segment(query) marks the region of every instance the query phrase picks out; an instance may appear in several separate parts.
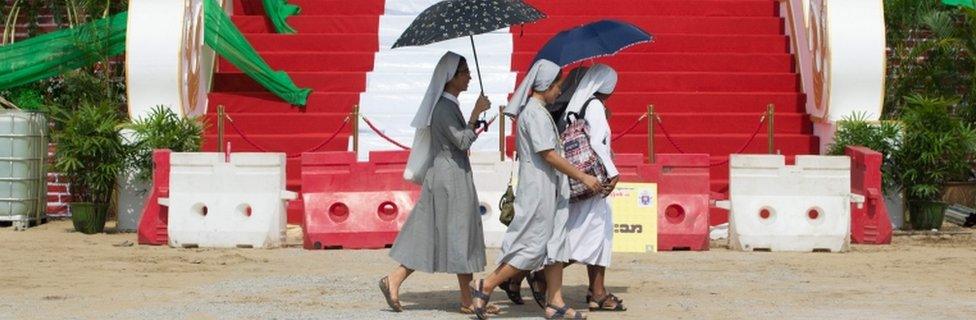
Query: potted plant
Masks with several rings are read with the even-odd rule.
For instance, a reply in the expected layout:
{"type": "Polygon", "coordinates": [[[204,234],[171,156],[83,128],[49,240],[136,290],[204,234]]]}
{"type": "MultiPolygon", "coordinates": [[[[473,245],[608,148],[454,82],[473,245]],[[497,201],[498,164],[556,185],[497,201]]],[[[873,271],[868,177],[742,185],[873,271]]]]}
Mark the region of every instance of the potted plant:
{"type": "Polygon", "coordinates": [[[904,220],[904,210],[902,193],[901,189],[893,175],[894,169],[893,154],[900,144],[900,126],[896,123],[891,121],[873,122],[868,121],[865,113],[853,113],[838,122],[833,142],[828,146],[828,155],[845,155],[845,151],[848,146],[861,146],[869,148],[882,154],[883,160],[881,169],[882,175],[882,184],[889,216],[895,228],[901,228],[904,220]]]}
{"type": "Polygon", "coordinates": [[[119,223],[117,227],[118,231],[133,231],[137,229],[141,215],[151,183],[153,168],[153,149],[169,149],[175,152],[198,152],[201,148],[202,137],[204,130],[204,125],[200,117],[185,117],[178,115],[165,106],[160,105],[153,108],[148,116],[123,125],[123,139],[127,149],[126,153],[125,168],[119,177],[120,191],[118,199],[119,217],[119,223]]]}
{"type": "Polygon", "coordinates": [[[101,233],[104,228],[109,203],[116,185],[116,177],[122,171],[125,152],[119,132],[120,118],[119,112],[115,104],[105,101],[93,103],[83,103],[81,107],[66,115],[62,129],[52,136],[57,144],[55,155],[54,168],[65,175],[71,185],[73,201],[69,204],[75,229],[86,234],[101,233]]]}
{"type": "Polygon", "coordinates": [[[894,154],[895,175],[905,191],[908,202],[910,223],[915,230],[939,229],[943,221],[946,204],[941,202],[943,186],[946,182],[962,179],[970,173],[970,160],[976,151],[976,131],[950,112],[950,108],[959,101],[949,99],[912,96],[906,99],[907,105],[901,117],[904,133],[901,146],[894,154]]]}

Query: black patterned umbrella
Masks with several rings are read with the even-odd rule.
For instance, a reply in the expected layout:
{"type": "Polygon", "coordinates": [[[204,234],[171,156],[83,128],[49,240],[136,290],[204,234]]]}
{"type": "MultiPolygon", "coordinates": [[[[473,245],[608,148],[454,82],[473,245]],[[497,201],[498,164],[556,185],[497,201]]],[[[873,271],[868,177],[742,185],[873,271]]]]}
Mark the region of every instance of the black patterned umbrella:
{"type": "MultiPolygon", "coordinates": [[[[433,5],[422,12],[403,33],[393,46],[393,48],[408,46],[420,46],[442,41],[463,37],[471,38],[472,49],[475,50],[473,35],[485,33],[509,27],[513,25],[527,23],[539,20],[546,17],[544,13],[520,0],[445,0],[433,5]]],[[[476,50],[474,56],[480,85],[482,85],[476,50]]]]}

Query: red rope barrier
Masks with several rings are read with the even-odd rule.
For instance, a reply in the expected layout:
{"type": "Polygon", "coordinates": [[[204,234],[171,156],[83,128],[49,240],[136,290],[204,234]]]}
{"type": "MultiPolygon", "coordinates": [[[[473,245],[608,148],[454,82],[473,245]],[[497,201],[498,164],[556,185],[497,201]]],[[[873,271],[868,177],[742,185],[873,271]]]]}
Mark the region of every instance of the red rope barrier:
{"type": "Polygon", "coordinates": [[[636,128],[641,122],[647,118],[647,114],[645,113],[640,118],[636,120],[634,124],[623,132],[619,134],[614,137],[612,137],[611,141],[614,142],[618,140],[628,134],[636,128]]]}
{"type": "Polygon", "coordinates": [[[393,144],[398,147],[404,150],[410,150],[410,148],[394,140],[390,137],[386,135],[380,130],[369,120],[365,116],[361,116],[364,121],[368,126],[371,129],[382,138],[393,144]]]}
{"type": "MultiPolygon", "coordinates": [[[[339,127],[325,140],[318,145],[312,148],[302,152],[315,152],[325,146],[337,137],[349,122],[352,118],[350,114],[343,121],[339,127]]],[[[260,146],[252,140],[239,128],[236,125],[229,115],[224,115],[230,124],[232,129],[248,144],[262,152],[273,152],[260,146]]],[[[286,155],[286,157],[292,159],[301,157],[301,153],[294,155],[286,155]]]]}
{"type": "MultiPolygon", "coordinates": [[[[742,153],[748,148],[758,135],[767,119],[765,118],[768,117],[764,114],[761,118],[759,123],[756,129],[751,136],[740,149],[732,154],[742,153]]],[[[664,126],[662,121],[660,117],[656,117],[656,121],[658,125],[665,137],[668,142],[680,153],[688,153],[683,150],[680,147],[676,142],[671,136],[664,126]]],[[[727,159],[716,163],[711,163],[710,166],[719,166],[727,164],[731,159],[727,159]]]]}

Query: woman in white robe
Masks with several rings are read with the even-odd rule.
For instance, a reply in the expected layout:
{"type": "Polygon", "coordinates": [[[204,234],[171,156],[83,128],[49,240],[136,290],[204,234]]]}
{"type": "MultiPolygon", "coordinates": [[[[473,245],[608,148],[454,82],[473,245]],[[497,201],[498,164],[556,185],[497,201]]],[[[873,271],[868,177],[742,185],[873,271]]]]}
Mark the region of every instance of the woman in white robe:
{"type": "MultiPolygon", "coordinates": [[[[567,239],[573,261],[587,265],[589,288],[587,299],[591,311],[625,311],[621,300],[606,290],[604,283],[606,268],[610,266],[612,256],[613,222],[612,210],[606,195],[596,196],[570,204],[570,211],[567,223],[568,234],[567,239]]],[[[566,114],[572,112],[579,113],[586,106],[584,117],[588,127],[590,145],[606,169],[609,180],[608,193],[613,190],[619,180],[619,174],[612,157],[611,144],[612,137],[605,104],[614,90],[618,79],[617,74],[612,68],[604,64],[596,64],[586,72],[567,106],[566,114]]]]}

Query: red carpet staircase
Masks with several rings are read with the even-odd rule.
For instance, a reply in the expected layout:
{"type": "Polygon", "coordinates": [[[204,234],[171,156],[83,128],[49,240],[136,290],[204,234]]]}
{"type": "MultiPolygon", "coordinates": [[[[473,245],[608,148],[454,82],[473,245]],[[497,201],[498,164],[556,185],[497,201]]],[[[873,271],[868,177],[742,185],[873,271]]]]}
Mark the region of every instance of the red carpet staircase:
{"type": "MultiPolygon", "coordinates": [[[[812,125],[804,111],[804,99],[782,19],[778,17],[778,3],[773,0],[600,0],[528,0],[550,16],[537,24],[511,28],[516,42],[512,69],[524,72],[533,56],[549,37],[560,30],[594,20],[613,18],[635,23],[655,36],[655,43],[629,49],[623,54],[602,60],[621,72],[616,92],[609,104],[614,114],[611,122],[616,133],[628,129],[652,103],[675,142],[685,152],[711,154],[713,163],[725,162],[729,153],[738,152],[756,130],[769,102],[776,105],[775,130],[775,149],[786,155],[818,153],[818,138],[812,134],[812,125]]],[[[289,72],[297,85],[315,90],[304,111],[279,100],[222,60],[210,98],[210,122],[204,150],[216,150],[215,106],[225,105],[236,126],[249,135],[254,142],[270,150],[296,155],[323,142],[337,129],[359,99],[377,47],[378,16],[384,12],[384,1],[291,0],[302,7],[302,13],[288,20],[300,33],[293,35],[275,34],[264,16],[261,0],[236,0],[234,21],[273,68],[289,72]]],[[[616,153],[646,153],[646,122],[614,144],[616,153]]],[[[712,191],[725,193],[728,183],[728,166],[718,164],[712,168],[712,191]]],[[[297,157],[288,162],[288,189],[300,191],[300,167],[297,157]]],[[[321,150],[346,150],[351,127],[346,125],[341,134],[321,150]]],[[[658,127],[655,139],[657,153],[678,153],[658,127]]],[[[766,127],[746,149],[745,153],[766,153],[766,127]]],[[[227,136],[235,152],[257,150],[228,129],[227,136]]],[[[289,209],[289,222],[300,222],[300,204],[296,203],[289,209]]],[[[724,214],[713,214],[712,224],[728,220],[724,214]]]]}
{"type": "MultiPolygon", "coordinates": [[[[525,71],[535,53],[547,39],[560,30],[591,21],[607,18],[624,20],[638,25],[655,36],[654,43],[630,48],[622,54],[601,60],[619,71],[619,81],[615,94],[608,103],[613,113],[611,124],[615,133],[626,131],[646,110],[652,103],[675,144],[687,153],[710,153],[712,164],[727,161],[728,154],[739,151],[757,129],[767,104],[775,104],[775,149],[786,155],[818,153],[819,139],[812,134],[812,125],[804,110],[804,95],[800,93],[799,80],[783,20],[779,18],[777,0],[708,0],[696,1],[662,0],[643,1],[633,0],[563,0],[557,1],[527,0],[550,16],[547,20],[512,30],[515,40],[515,56],[513,70],[525,71]]],[[[643,123],[613,145],[616,153],[646,153],[647,124],[643,123]]],[[[728,184],[728,165],[714,165],[711,174],[713,192],[726,193],[728,184]]],[[[763,127],[753,142],[745,149],[745,153],[767,153],[767,128],[763,127]]],[[[655,130],[655,148],[658,153],[678,153],[658,126],[655,130]]],[[[713,211],[712,224],[727,221],[727,213],[713,211]]]]}
{"type": "MultiPolygon", "coordinates": [[[[218,105],[223,105],[237,127],[248,135],[251,141],[268,150],[287,153],[289,157],[287,168],[289,190],[300,191],[300,159],[295,157],[327,140],[338,129],[359,100],[359,94],[365,89],[366,73],[372,69],[373,57],[378,45],[377,34],[379,16],[384,12],[384,2],[379,0],[340,1],[326,0],[296,0],[289,1],[302,7],[302,14],[289,19],[289,24],[298,30],[298,35],[274,34],[272,25],[265,17],[261,0],[235,0],[233,21],[272,68],[288,72],[299,87],[313,88],[313,93],[304,109],[292,106],[275,97],[224,60],[220,62],[210,97],[208,113],[209,126],[205,140],[204,150],[215,151],[217,142],[216,111],[218,105]]],[[[347,150],[352,129],[351,123],[344,127],[339,135],[320,150],[325,151],[347,150]]],[[[251,152],[259,150],[240,138],[228,125],[225,134],[234,152],[251,152]]],[[[289,206],[288,223],[301,223],[301,202],[294,201],[289,206]]]]}

